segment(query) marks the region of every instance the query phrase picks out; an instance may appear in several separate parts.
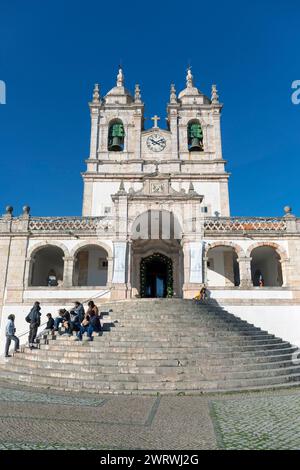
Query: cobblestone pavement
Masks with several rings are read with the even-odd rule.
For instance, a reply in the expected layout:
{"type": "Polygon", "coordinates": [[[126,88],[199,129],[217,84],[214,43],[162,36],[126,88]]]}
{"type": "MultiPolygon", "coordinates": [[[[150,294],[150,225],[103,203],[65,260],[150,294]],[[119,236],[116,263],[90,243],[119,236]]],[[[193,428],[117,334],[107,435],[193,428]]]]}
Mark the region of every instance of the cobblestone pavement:
{"type": "Polygon", "coordinates": [[[0,449],[127,449],[264,449],[300,449],[300,389],[253,393],[242,393],[231,395],[171,396],[106,396],[84,395],[37,390],[0,382],[0,449]]]}

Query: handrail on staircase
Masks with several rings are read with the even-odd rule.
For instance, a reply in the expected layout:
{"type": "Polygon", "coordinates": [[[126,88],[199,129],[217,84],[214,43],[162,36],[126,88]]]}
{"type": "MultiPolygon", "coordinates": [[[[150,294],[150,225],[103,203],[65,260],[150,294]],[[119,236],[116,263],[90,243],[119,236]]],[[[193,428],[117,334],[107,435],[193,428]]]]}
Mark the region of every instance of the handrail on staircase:
{"type": "MultiPolygon", "coordinates": [[[[111,291],[107,290],[91,298],[89,298],[83,301],[82,304],[83,305],[87,303],[91,300],[102,297],[111,291]]],[[[18,338],[20,338],[26,335],[28,335],[30,330],[27,330],[27,331],[19,335],[18,334],[18,338]]],[[[46,325],[47,323],[46,321],[39,326],[39,328],[46,325]]]]}

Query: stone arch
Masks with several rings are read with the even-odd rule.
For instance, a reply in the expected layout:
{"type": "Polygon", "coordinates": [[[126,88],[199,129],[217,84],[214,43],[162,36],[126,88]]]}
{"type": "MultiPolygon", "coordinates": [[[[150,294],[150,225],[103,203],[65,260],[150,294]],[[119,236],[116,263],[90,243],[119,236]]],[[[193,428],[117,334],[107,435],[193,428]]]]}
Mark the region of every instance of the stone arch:
{"type": "Polygon", "coordinates": [[[71,252],[73,261],[72,286],[106,286],[108,281],[109,274],[108,266],[111,261],[111,250],[103,243],[91,240],[90,242],[85,241],[77,244],[71,252]]]}
{"type": "Polygon", "coordinates": [[[176,239],[180,240],[182,237],[182,226],[179,218],[173,210],[151,208],[146,211],[144,211],[131,220],[128,228],[131,235],[131,240],[145,239],[143,240],[159,239],[172,240],[176,239]]]}
{"type": "Polygon", "coordinates": [[[286,267],[286,263],[288,259],[287,253],[285,249],[277,243],[267,241],[269,242],[257,242],[251,245],[247,250],[247,254],[251,260],[251,279],[254,286],[267,287],[280,287],[285,286],[287,282],[286,267]]]}
{"type": "Polygon", "coordinates": [[[65,262],[68,258],[69,252],[68,248],[62,242],[41,242],[31,247],[28,253],[28,267],[26,271],[27,286],[50,287],[62,285],[64,278],[64,272],[65,262]]]}
{"type": "Polygon", "coordinates": [[[241,283],[241,273],[239,260],[244,258],[244,250],[238,245],[233,242],[227,241],[216,241],[205,246],[205,278],[209,286],[214,287],[238,287],[241,283]]]}
{"type": "Polygon", "coordinates": [[[268,246],[272,248],[276,251],[279,256],[281,261],[285,261],[289,258],[288,257],[286,250],[278,244],[274,242],[257,242],[249,246],[246,252],[246,254],[247,257],[251,257],[251,254],[253,250],[259,247],[268,246]]]}
{"type": "Polygon", "coordinates": [[[65,258],[70,256],[68,247],[64,244],[60,242],[56,241],[49,241],[51,242],[45,241],[41,241],[43,242],[39,242],[28,249],[27,256],[28,258],[32,258],[40,249],[51,246],[54,246],[63,250],[65,258]]]}
{"type": "Polygon", "coordinates": [[[215,241],[217,242],[209,243],[205,246],[205,257],[207,257],[207,254],[210,249],[223,246],[227,246],[233,248],[236,252],[239,258],[241,258],[245,257],[245,253],[241,246],[238,245],[233,242],[227,241],[215,241]]]}
{"type": "Polygon", "coordinates": [[[111,258],[113,256],[111,247],[107,244],[103,242],[101,242],[97,240],[87,240],[78,243],[71,249],[70,253],[70,257],[74,258],[79,250],[85,247],[85,246],[89,246],[94,245],[98,246],[103,249],[107,252],[109,258],[111,258]]]}
{"type": "Polygon", "coordinates": [[[188,149],[190,151],[202,151],[203,149],[203,126],[201,122],[198,118],[193,118],[188,121],[186,129],[187,133],[187,137],[188,149]]]}
{"type": "Polygon", "coordinates": [[[124,125],[123,121],[119,118],[114,118],[109,121],[108,126],[108,132],[107,149],[110,151],[124,151],[125,133],[124,125]]]}

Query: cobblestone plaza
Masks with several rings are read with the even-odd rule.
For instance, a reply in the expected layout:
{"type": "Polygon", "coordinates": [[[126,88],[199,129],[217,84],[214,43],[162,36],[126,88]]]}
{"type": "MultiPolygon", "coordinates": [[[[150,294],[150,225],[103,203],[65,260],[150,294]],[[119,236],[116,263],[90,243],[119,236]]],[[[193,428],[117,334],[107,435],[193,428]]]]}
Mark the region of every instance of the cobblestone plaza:
{"type": "Polygon", "coordinates": [[[11,449],[16,450],[69,449],[97,450],[172,449],[181,450],[194,449],[198,450],[207,449],[300,449],[300,420],[299,415],[300,393],[299,389],[250,393],[197,396],[94,396],[33,390],[28,388],[0,383],[0,450],[11,449]]]}

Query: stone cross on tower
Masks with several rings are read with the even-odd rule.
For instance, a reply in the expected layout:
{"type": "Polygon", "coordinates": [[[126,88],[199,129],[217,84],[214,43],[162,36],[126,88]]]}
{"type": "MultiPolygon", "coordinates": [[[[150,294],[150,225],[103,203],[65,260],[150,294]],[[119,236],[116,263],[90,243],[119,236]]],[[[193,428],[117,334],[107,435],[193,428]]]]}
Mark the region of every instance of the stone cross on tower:
{"type": "Polygon", "coordinates": [[[157,122],[158,122],[159,119],[160,121],[160,117],[159,117],[156,115],[154,116],[150,119],[154,121],[153,128],[158,128],[157,122]]]}

